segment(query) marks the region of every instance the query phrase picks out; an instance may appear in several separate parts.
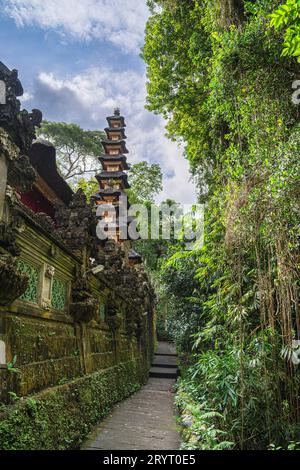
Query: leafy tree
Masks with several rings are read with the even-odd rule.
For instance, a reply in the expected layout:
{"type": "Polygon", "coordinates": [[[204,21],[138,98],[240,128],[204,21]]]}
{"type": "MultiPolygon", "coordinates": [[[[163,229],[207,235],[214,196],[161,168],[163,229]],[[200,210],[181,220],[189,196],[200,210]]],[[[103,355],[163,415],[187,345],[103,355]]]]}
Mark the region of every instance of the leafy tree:
{"type": "Polygon", "coordinates": [[[98,181],[94,178],[90,179],[80,178],[75,186],[74,190],[76,191],[80,189],[82,189],[84,192],[86,196],[88,201],[90,201],[91,197],[96,194],[99,190],[99,185],[98,181]]]}
{"type": "Polygon", "coordinates": [[[42,125],[38,132],[39,137],[50,141],[56,147],[57,153],[57,161],[59,169],[62,175],[66,180],[75,181],[80,177],[86,176],[95,173],[99,168],[98,157],[103,151],[101,140],[104,136],[104,132],[98,131],[85,130],[75,124],[70,124],[62,122],[57,122],[43,121],[42,125]]]}
{"type": "Polygon", "coordinates": [[[175,239],[174,233],[175,223],[177,215],[172,209],[178,206],[176,202],[169,199],[158,205],[146,203],[149,213],[149,239],[136,242],[135,244],[138,251],[142,256],[151,277],[156,278],[159,270],[160,262],[167,254],[170,247],[182,247],[182,241],[175,239]],[[156,238],[152,238],[153,234],[151,232],[151,207],[155,209],[159,215],[157,222],[159,226],[157,236],[156,238]],[[169,206],[171,210],[167,213],[162,211],[162,206],[169,206]],[[169,240],[164,238],[164,227],[166,232],[169,231],[170,236],[169,240]]]}
{"type": "Polygon", "coordinates": [[[127,192],[132,203],[138,202],[142,203],[148,201],[153,202],[155,197],[162,191],[162,171],[159,164],[149,164],[145,161],[143,161],[138,163],[131,166],[129,173],[129,181],[131,185],[131,189],[127,192]]]}

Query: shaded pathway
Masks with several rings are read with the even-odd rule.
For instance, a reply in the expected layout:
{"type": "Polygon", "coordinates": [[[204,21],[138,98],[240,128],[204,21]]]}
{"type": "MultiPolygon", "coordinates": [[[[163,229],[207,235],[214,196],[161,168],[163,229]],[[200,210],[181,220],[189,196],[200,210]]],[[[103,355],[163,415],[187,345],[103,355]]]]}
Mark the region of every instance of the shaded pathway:
{"type": "Polygon", "coordinates": [[[150,373],[150,378],[147,384],[138,392],[123,402],[116,406],[110,415],[100,423],[83,446],[83,450],[178,450],[180,445],[180,438],[176,428],[176,422],[172,388],[176,380],[177,372],[175,350],[169,343],[161,342],[154,360],[150,373]]]}

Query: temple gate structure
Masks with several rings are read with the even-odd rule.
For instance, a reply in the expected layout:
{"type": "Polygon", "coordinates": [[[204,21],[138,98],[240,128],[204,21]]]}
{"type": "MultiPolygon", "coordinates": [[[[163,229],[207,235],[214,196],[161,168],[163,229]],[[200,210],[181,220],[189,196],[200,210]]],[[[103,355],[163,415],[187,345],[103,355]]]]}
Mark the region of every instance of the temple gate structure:
{"type": "MultiPolygon", "coordinates": [[[[40,110],[22,111],[18,98],[24,93],[17,72],[0,63],[0,81],[6,85],[6,103],[0,105],[0,401],[0,449],[58,449],[77,448],[92,426],[107,413],[113,404],[121,400],[137,389],[147,378],[153,352],[155,295],[138,255],[132,248],[130,241],[120,241],[118,237],[99,240],[96,235],[96,206],[88,203],[82,190],[74,193],[59,173],[56,164],[56,149],[48,142],[35,139],[35,128],[41,124],[42,116],[40,110]]],[[[99,192],[93,199],[98,205],[109,200],[116,205],[119,192],[128,185],[124,170],[128,169],[124,130],[125,122],[116,109],[114,116],[108,118],[107,139],[102,143],[106,153],[99,158],[104,170],[98,176],[99,192]]]]}

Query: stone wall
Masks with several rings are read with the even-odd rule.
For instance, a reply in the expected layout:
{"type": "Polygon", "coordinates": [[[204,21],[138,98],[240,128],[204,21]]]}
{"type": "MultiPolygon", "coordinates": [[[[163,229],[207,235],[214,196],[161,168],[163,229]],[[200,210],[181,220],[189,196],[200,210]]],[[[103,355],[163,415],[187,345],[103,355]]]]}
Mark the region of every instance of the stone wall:
{"type": "Polygon", "coordinates": [[[17,263],[19,271],[25,273],[29,278],[28,286],[22,296],[10,304],[0,307],[0,339],[5,346],[5,358],[1,357],[0,372],[0,448],[36,449],[53,448],[75,448],[95,422],[107,413],[112,405],[137,389],[146,380],[150,363],[153,338],[148,336],[153,329],[153,313],[150,309],[139,330],[128,331],[131,318],[126,299],[122,297],[122,288],[118,297],[113,299],[119,303],[117,324],[111,322],[110,301],[112,291],[107,283],[93,276],[89,276],[89,287],[98,305],[95,316],[89,321],[75,321],[70,312],[71,293],[81,267],[81,261],[44,234],[43,228],[33,227],[25,217],[16,240],[20,253],[17,263]],[[63,443],[54,428],[62,426],[65,419],[75,423],[80,422],[79,430],[64,430],[65,435],[63,443]],[[59,408],[59,415],[45,416],[46,411],[50,405],[59,408]],[[41,419],[39,412],[47,424],[44,431],[38,425],[34,426],[32,420],[41,419]],[[62,409],[60,401],[65,402],[72,394],[73,389],[80,397],[68,399],[68,406],[62,409]],[[87,406],[90,414],[81,415],[87,406]],[[31,437],[29,441],[24,440],[28,433],[31,437]],[[30,407],[34,402],[34,414],[30,407]],[[16,426],[17,415],[20,425],[16,426]]]}
{"type": "MultiPolygon", "coordinates": [[[[0,449],[63,449],[76,448],[94,424],[109,411],[112,405],[139,388],[147,377],[153,352],[154,336],[154,292],[143,269],[130,265],[127,248],[111,241],[99,242],[96,237],[96,220],[95,213],[82,192],[74,194],[54,169],[52,176],[71,198],[67,202],[63,195],[64,191],[55,193],[55,183],[51,190],[57,196],[58,204],[53,206],[54,218],[32,211],[22,203],[22,195],[32,191],[37,180],[41,181],[42,177],[31,163],[30,153],[36,127],[41,123],[42,115],[37,109],[29,113],[21,108],[17,98],[23,91],[16,71],[10,71],[0,61],[0,80],[6,81],[8,94],[6,104],[0,106],[0,372],[0,449]],[[103,270],[93,275],[91,259],[103,270]]],[[[42,157],[47,158],[48,144],[42,157]]]]}
{"type": "Polygon", "coordinates": [[[145,378],[145,371],[138,361],[133,360],[116,366],[82,377],[63,385],[54,387],[4,409],[0,413],[0,441],[2,450],[55,450],[78,449],[91,429],[101,418],[105,417],[113,405],[138,390],[140,384],[145,378]]]}

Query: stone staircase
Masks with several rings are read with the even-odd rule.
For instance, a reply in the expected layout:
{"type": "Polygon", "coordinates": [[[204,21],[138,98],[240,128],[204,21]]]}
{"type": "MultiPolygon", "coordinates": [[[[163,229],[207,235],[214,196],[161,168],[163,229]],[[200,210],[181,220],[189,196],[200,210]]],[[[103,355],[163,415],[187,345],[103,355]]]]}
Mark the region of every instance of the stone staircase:
{"type": "Polygon", "coordinates": [[[150,377],[155,378],[177,379],[178,375],[177,356],[175,348],[173,344],[168,342],[160,342],[151,367],[150,372],[150,377]]]}

